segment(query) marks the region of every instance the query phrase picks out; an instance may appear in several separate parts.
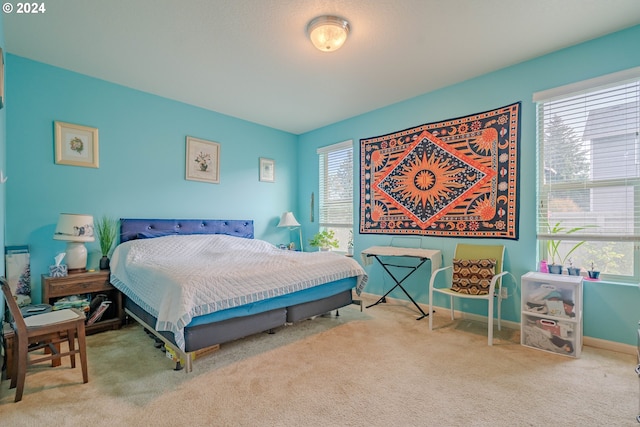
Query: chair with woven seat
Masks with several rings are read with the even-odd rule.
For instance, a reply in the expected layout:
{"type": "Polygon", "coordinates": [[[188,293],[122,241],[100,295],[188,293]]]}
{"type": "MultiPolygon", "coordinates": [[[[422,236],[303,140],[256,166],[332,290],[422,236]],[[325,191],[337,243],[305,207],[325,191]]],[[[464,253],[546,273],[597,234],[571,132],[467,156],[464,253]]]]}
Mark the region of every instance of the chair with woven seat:
{"type": "Polygon", "coordinates": [[[63,357],[70,356],[71,369],[76,367],[76,354],[79,354],[82,373],[83,383],[88,383],[88,376],[85,331],[85,317],[84,313],[75,309],[67,309],[24,317],[5,279],[1,277],[0,282],[5,301],[11,316],[11,326],[14,332],[13,343],[13,366],[9,366],[11,382],[9,388],[16,388],[15,402],[21,401],[23,395],[27,366],[51,360],[54,367],[63,357]],[[33,358],[28,357],[30,352],[46,348],[50,352],[43,355],[39,354],[33,358]],[[66,343],[68,347],[66,351],[62,351],[61,343],[66,343]]]}
{"type": "MultiPolygon", "coordinates": [[[[501,330],[501,310],[502,294],[500,290],[503,276],[511,273],[503,270],[504,250],[504,245],[483,245],[457,244],[452,265],[443,267],[432,272],[429,284],[429,313],[433,313],[433,293],[439,293],[450,296],[450,305],[451,319],[454,320],[454,298],[460,298],[478,300],[486,300],[488,304],[488,346],[493,344],[494,297],[498,299],[497,304],[498,330],[501,330]],[[444,281],[446,286],[442,287],[436,287],[439,278],[444,281]]],[[[429,331],[433,330],[433,316],[429,316],[429,331]]]]}

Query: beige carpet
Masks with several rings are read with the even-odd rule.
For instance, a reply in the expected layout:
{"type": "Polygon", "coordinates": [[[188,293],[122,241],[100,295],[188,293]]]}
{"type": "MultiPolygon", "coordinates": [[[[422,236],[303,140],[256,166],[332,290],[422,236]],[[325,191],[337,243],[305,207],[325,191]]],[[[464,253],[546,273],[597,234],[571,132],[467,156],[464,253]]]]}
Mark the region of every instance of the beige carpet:
{"type": "Polygon", "coordinates": [[[274,335],[260,334],[222,346],[221,351],[194,361],[194,372],[172,371],[173,365],[137,325],[88,337],[90,383],[82,385],[80,369],[42,367],[29,370],[22,402],[14,403],[8,380],[0,385],[0,425],[12,426],[68,425],[73,426],[450,426],[635,426],[640,394],[634,356],[585,347],[581,359],[573,359],[519,346],[519,331],[502,331],[493,347],[486,346],[485,324],[463,320],[452,323],[441,309],[434,320],[438,329],[430,334],[426,320],[417,321],[413,308],[394,302],[373,307],[361,313],[355,305],[341,310],[339,317],[322,317],[281,328],[274,335]]]}

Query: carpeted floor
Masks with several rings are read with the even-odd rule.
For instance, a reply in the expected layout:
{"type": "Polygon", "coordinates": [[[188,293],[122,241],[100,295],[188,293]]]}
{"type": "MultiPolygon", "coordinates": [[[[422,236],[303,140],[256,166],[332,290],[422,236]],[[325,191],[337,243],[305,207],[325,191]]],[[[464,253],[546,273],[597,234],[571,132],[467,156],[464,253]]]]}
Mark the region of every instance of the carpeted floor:
{"type": "Polygon", "coordinates": [[[429,333],[427,320],[416,321],[415,309],[402,303],[391,302],[360,311],[355,305],[342,309],[339,317],[325,316],[278,329],[276,335],[260,334],[222,346],[220,351],[194,361],[194,372],[172,371],[173,365],[137,324],[88,337],[90,383],[82,385],[80,369],[71,370],[66,361],[61,368],[39,367],[28,371],[23,401],[14,404],[8,380],[0,385],[0,424],[10,426],[60,425],[79,426],[394,426],[633,426],[639,407],[639,390],[635,356],[586,347],[578,360],[519,346],[519,331],[502,330],[492,347],[486,346],[486,324],[461,319],[451,323],[443,309],[434,318],[437,329],[429,333]]]}

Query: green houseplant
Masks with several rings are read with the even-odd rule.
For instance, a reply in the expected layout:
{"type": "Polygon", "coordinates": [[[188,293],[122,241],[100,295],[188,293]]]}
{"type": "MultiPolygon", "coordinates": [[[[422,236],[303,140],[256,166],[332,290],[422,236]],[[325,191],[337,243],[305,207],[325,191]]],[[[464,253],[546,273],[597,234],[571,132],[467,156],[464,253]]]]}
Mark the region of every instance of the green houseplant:
{"type": "Polygon", "coordinates": [[[324,230],[315,234],[313,238],[309,240],[309,245],[313,247],[317,247],[321,250],[324,251],[330,250],[332,248],[338,248],[339,246],[338,240],[335,238],[335,234],[333,230],[324,230]]]}
{"type": "Polygon", "coordinates": [[[105,214],[95,222],[95,232],[98,238],[99,243],[102,255],[100,262],[100,269],[103,270],[109,269],[109,263],[110,265],[109,256],[110,252],[116,240],[117,234],[118,221],[107,216],[105,214]]]}
{"type": "MultiPolygon", "coordinates": [[[[565,253],[561,255],[560,248],[561,240],[547,240],[547,253],[551,260],[551,264],[549,264],[549,273],[562,274],[562,270],[564,265],[572,253],[585,243],[585,241],[579,241],[574,245],[565,253]]],[[[567,228],[561,225],[561,222],[557,222],[552,227],[549,223],[547,226],[550,234],[563,234],[568,235],[585,229],[587,226],[581,227],[567,228]]]]}

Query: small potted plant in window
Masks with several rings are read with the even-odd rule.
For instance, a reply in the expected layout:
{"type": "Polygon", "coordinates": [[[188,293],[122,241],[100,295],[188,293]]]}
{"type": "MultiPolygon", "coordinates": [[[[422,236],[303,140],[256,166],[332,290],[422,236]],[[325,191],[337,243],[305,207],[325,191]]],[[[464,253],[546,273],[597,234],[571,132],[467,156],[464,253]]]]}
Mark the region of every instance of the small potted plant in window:
{"type": "Polygon", "coordinates": [[[338,240],[335,238],[335,234],[333,230],[324,230],[315,234],[313,238],[309,240],[309,244],[313,247],[318,247],[322,251],[328,251],[332,248],[339,248],[338,240]]]}
{"type": "Polygon", "coordinates": [[[574,267],[573,265],[572,258],[568,258],[569,265],[567,269],[569,275],[577,276],[581,275],[580,274],[581,269],[578,267],[574,267]]]}
{"type": "Polygon", "coordinates": [[[106,270],[110,268],[110,262],[109,257],[111,249],[116,240],[118,221],[110,218],[105,215],[96,221],[95,230],[99,243],[102,255],[100,262],[100,270],[106,270]]]}
{"type": "Polygon", "coordinates": [[[594,263],[592,261],[591,264],[591,269],[587,271],[589,279],[598,280],[599,278],[600,271],[596,271],[594,267],[594,263]]]}
{"type": "MultiPolygon", "coordinates": [[[[579,241],[574,245],[563,255],[560,254],[560,246],[563,240],[547,240],[547,252],[550,257],[552,262],[548,266],[549,272],[555,274],[562,274],[562,270],[565,263],[569,258],[572,253],[585,243],[585,241],[579,241]],[[559,264],[555,262],[559,260],[559,264]]],[[[547,225],[550,234],[571,234],[584,229],[588,227],[576,227],[568,229],[562,226],[560,222],[558,222],[553,226],[547,225]]],[[[569,266],[573,269],[572,265],[569,266]]]]}

